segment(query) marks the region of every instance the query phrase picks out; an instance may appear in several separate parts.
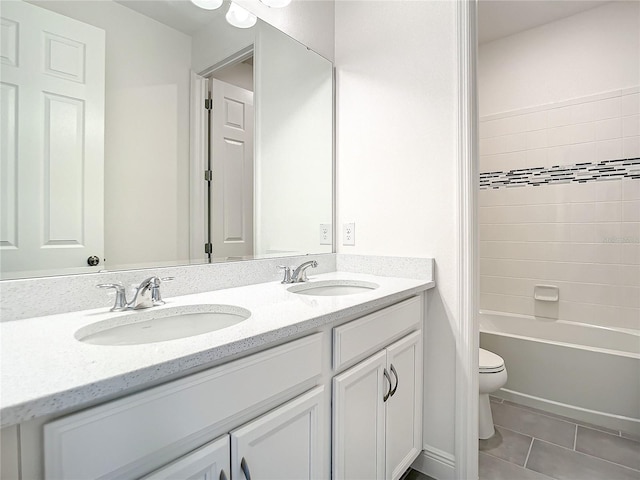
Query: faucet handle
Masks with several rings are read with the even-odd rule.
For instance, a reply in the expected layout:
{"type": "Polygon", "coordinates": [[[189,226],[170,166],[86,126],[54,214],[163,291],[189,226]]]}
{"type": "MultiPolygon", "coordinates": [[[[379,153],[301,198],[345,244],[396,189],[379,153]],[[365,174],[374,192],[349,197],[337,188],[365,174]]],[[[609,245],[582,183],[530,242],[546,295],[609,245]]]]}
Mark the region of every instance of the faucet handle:
{"type": "Polygon", "coordinates": [[[163,305],[166,303],[162,298],[160,287],[161,283],[175,280],[175,277],[165,277],[161,278],[155,277],[152,283],[152,300],[154,306],[163,305]]]}
{"type": "Polygon", "coordinates": [[[110,311],[121,311],[127,309],[126,292],[124,286],[120,283],[108,283],[104,284],[99,284],[95,287],[103,289],[114,289],[116,292],[116,296],[114,304],[110,311]]]}
{"type": "Polygon", "coordinates": [[[282,281],[280,282],[283,284],[287,284],[291,283],[291,267],[285,266],[280,264],[277,268],[284,271],[284,277],[282,281]]]}

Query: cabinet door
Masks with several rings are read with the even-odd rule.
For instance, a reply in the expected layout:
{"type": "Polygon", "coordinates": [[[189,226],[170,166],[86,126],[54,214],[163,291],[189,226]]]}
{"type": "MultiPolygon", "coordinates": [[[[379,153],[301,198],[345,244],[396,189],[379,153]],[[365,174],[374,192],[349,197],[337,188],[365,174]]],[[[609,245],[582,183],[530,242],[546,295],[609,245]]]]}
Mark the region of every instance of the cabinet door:
{"type": "Polygon", "coordinates": [[[142,480],[229,480],[230,464],[230,448],[229,435],[225,436],[206,445],[186,455],[166,466],[144,477],[142,480]]]}
{"type": "Polygon", "coordinates": [[[324,387],[318,387],[281,406],[261,417],[231,432],[231,452],[232,478],[236,480],[295,480],[316,479],[321,480],[323,476],[322,429],[324,409],[323,395],[324,387]]]}
{"type": "Polygon", "coordinates": [[[333,480],[375,480],[384,478],[385,459],[384,420],[384,406],[383,397],[389,388],[389,383],[385,380],[384,371],[386,364],[386,351],[382,351],[333,378],[333,480]]]}
{"type": "Polygon", "coordinates": [[[405,337],[387,348],[387,367],[392,379],[392,394],[388,399],[386,403],[386,479],[395,480],[401,476],[416,458],[422,449],[422,332],[418,331],[405,337]]]}

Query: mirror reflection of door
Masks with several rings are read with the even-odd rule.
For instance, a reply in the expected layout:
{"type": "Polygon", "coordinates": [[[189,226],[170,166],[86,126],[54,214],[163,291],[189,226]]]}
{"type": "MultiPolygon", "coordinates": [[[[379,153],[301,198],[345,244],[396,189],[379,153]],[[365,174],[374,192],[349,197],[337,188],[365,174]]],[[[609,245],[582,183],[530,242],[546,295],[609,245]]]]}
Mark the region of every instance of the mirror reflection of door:
{"type": "Polygon", "coordinates": [[[105,32],[101,29],[24,2],[2,2],[2,34],[1,133],[2,143],[0,163],[0,253],[3,272],[19,276],[19,271],[90,271],[99,269],[104,255],[103,198],[105,80],[105,32]]]}
{"type": "Polygon", "coordinates": [[[228,258],[250,256],[254,254],[254,139],[253,82],[253,66],[251,58],[214,72],[210,78],[210,91],[212,102],[210,121],[210,179],[209,210],[210,214],[209,233],[212,246],[212,256],[228,258]]]}

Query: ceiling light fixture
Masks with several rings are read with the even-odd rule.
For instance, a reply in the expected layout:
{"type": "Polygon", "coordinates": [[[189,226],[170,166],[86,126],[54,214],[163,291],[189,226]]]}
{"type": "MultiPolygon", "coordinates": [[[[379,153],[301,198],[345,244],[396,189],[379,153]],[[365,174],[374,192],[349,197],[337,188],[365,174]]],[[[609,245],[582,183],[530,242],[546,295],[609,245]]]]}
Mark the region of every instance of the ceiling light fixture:
{"type": "Polygon", "coordinates": [[[254,26],[257,21],[257,17],[242,7],[233,2],[231,2],[227,13],[225,18],[229,24],[238,28],[249,28],[254,26]]]}
{"type": "Polygon", "coordinates": [[[291,0],[260,0],[261,2],[269,7],[274,8],[282,8],[288,6],[291,2],[291,0]]]}
{"type": "Polygon", "coordinates": [[[214,10],[218,8],[223,5],[223,0],[191,0],[192,3],[197,6],[203,9],[210,10],[214,10]]]}

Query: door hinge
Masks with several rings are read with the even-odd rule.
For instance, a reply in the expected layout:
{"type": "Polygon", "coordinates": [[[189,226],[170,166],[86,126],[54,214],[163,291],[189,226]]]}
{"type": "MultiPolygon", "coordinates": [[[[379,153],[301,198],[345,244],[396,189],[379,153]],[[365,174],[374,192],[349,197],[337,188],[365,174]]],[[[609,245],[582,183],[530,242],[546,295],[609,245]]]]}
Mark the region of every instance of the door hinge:
{"type": "Polygon", "coordinates": [[[206,170],[204,174],[205,181],[210,182],[211,182],[213,178],[213,174],[212,170],[206,170]]]}
{"type": "Polygon", "coordinates": [[[208,254],[212,254],[213,252],[213,248],[212,243],[205,243],[205,253],[208,254]]]}
{"type": "Polygon", "coordinates": [[[213,108],[213,100],[211,99],[205,99],[205,109],[210,110],[214,109],[213,108]]]}

